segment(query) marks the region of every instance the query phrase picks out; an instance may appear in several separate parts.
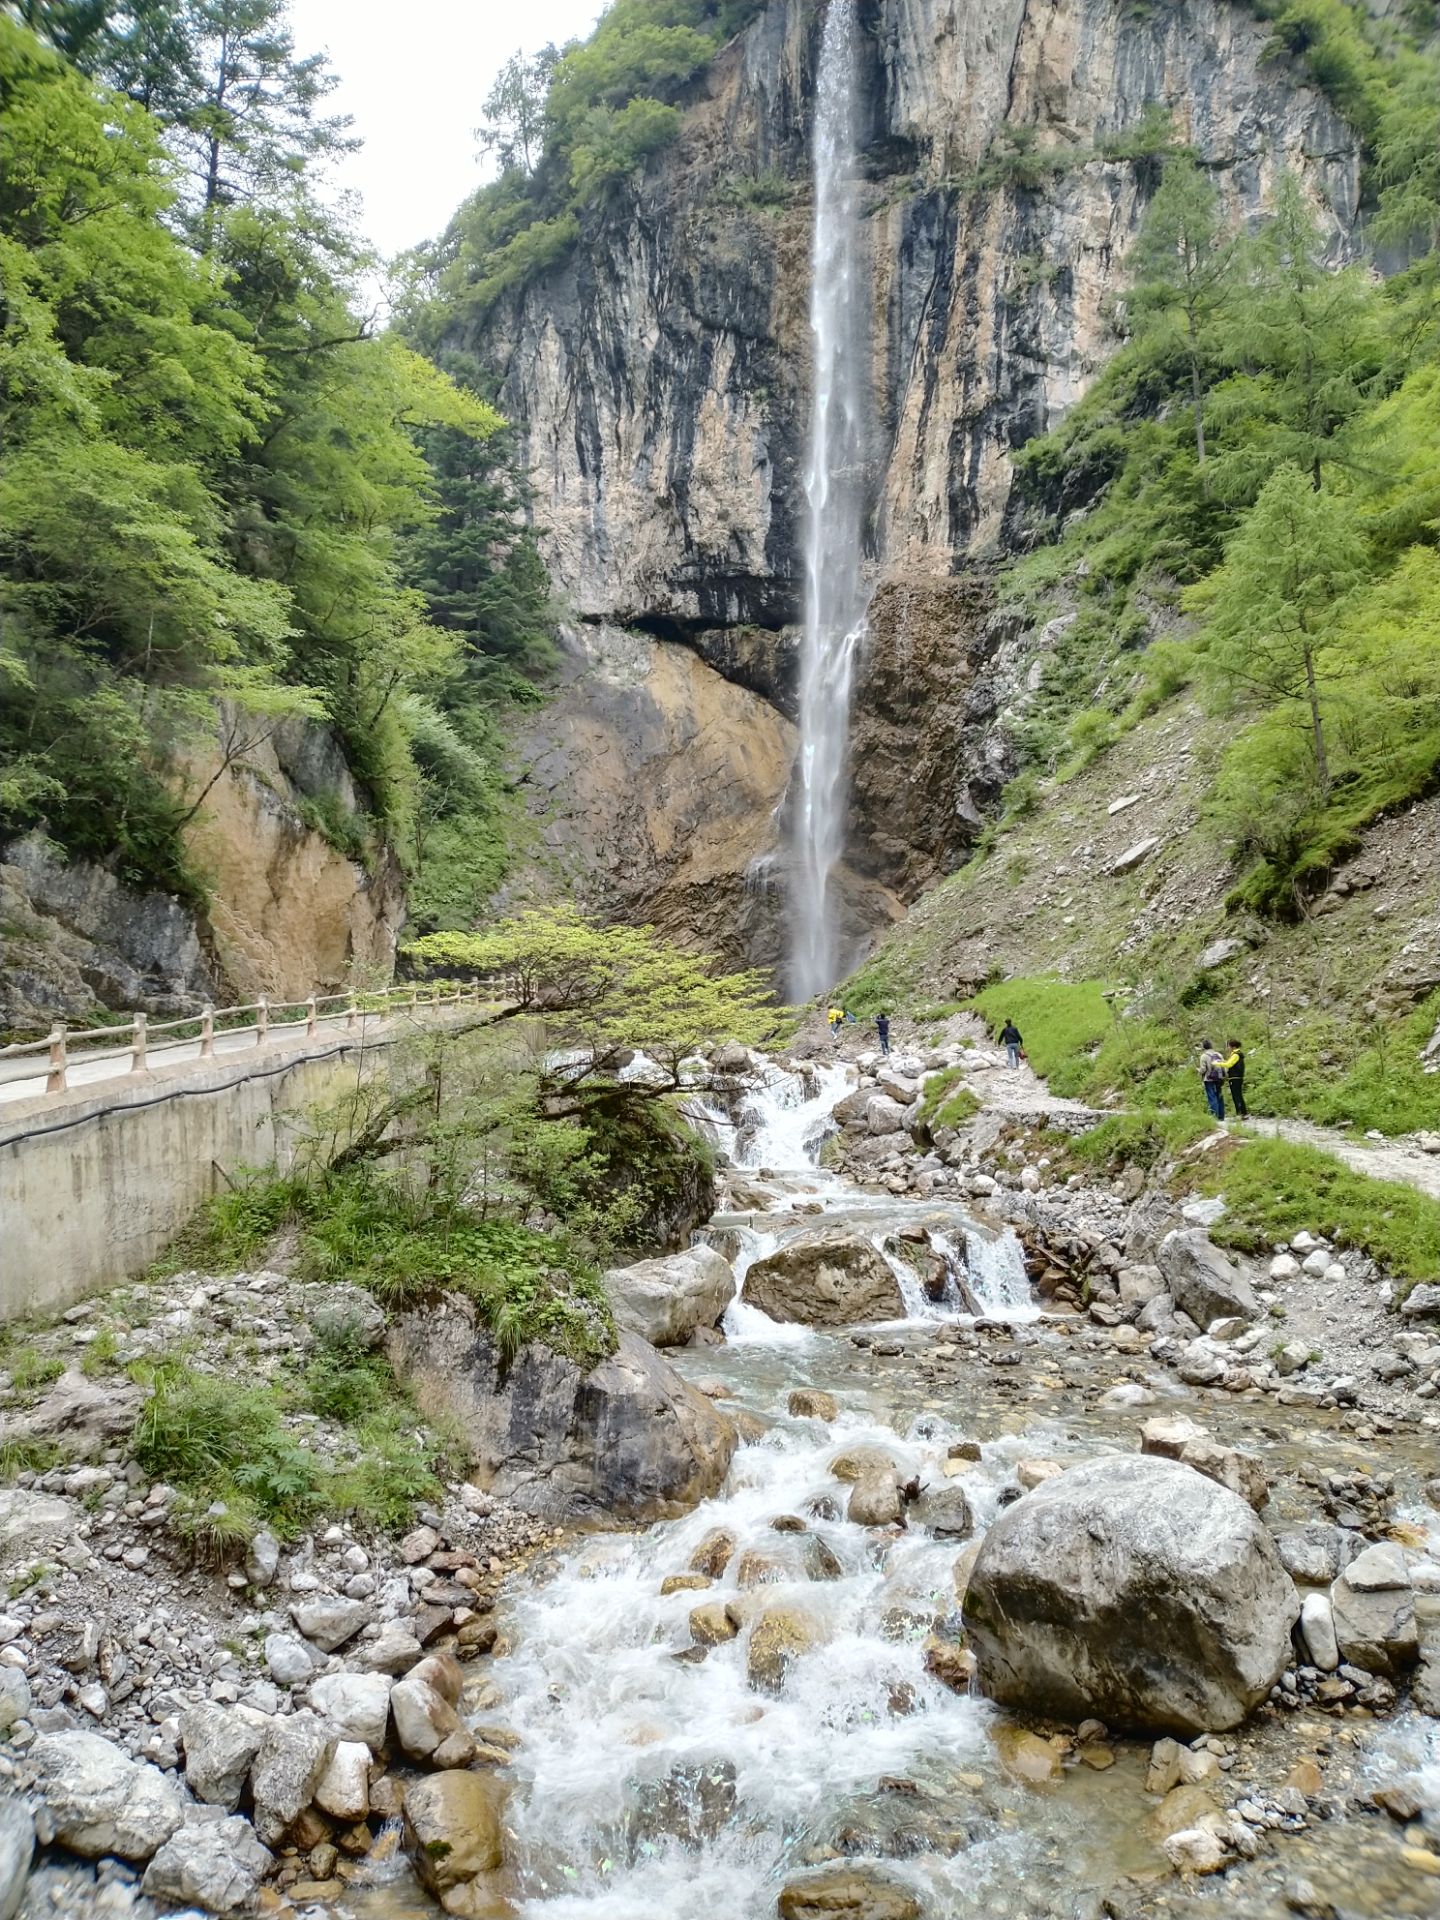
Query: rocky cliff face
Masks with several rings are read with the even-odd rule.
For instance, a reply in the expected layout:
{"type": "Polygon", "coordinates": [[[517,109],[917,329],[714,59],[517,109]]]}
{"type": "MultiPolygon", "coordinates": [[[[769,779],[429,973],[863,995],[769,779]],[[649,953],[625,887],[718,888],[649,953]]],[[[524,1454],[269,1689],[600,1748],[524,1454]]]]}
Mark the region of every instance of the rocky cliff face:
{"type": "Polygon", "coordinates": [[[206,1002],[251,1002],[263,994],[279,999],[390,979],[405,906],[401,876],[388,854],[366,865],[339,849],[315,822],[354,819],[360,801],[339,747],[329,731],[306,722],[285,722],[227,765],[219,746],[196,753],[187,770],[193,792],[210,787],[187,837],[189,856],[208,887],[208,910],[202,915],[163,893],[135,889],[102,865],[64,860],[43,836],[32,834],[0,850],[0,1028],[46,1028],[54,1019],[86,1020],[105,1010],[143,1010],[157,1017],[193,1012],[206,1002]]]}
{"type": "MultiPolygon", "coordinates": [[[[1268,29],[1241,0],[863,0],[865,222],[872,288],[872,623],[857,690],[849,891],[882,913],[874,879],[905,897],[953,864],[1008,771],[994,723],[1013,634],[986,614],[984,562],[1024,538],[1012,487],[1014,449],[1058,421],[1084,392],[1112,344],[1105,317],[1154,177],[1144,161],[1116,157],[1152,102],[1167,109],[1241,215],[1262,211],[1282,170],[1300,171],[1345,244],[1359,191],[1356,142],[1331,108],[1287,63],[1264,58],[1268,29]]],[[[562,265],[493,312],[472,344],[502,377],[502,406],[521,429],[551,573],[582,620],[647,632],[657,666],[687,648],[736,687],[793,714],[793,625],[801,614],[804,453],[808,404],[809,103],[820,21],[806,0],[777,0],[715,61],[678,141],[562,265]]],[[[723,792],[713,821],[697,791],[695,820],[709,826],[710,907],[692,917],[723,922],[746,870],[775,845],[773,827],[747,838],[723,792]]],[[[678,901],[669,873],[632,848],[620,859],[604,836],[587,855],[609,899],[649,902],[663,920],[678,901]]],[[[646,749],[632,742],[590,775],[617,795],[654,775],[646,749]]],[[[569,846],[585,852],[589,801],[574,790],[569,846]]],[[[572,725],[588,697],[579,683],[565,694],[572,725]]],[[[737,692],[733,723],[755,712],[737,692]]],[[[597,712],[613,700],[601,676],[597,712]]]]}

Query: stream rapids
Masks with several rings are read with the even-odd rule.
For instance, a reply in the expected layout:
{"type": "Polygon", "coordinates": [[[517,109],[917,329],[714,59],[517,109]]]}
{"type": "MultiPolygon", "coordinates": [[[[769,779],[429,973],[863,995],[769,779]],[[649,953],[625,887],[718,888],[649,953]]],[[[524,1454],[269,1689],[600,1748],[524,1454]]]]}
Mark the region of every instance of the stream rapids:
{"type": "MultiPolygon", "coordinates": [[[[979,1364],[944,1391],[917,1364],[961,1304],[928,1301],[898,1259],[908,1319],[859,1334],[778,1324],[744,1302],[743,1273],[792,1234],[840,1223],[882,1242],[905,1226],[922,1226],[968,1273],[970,1302],[1040,1349],[1060,1341],[1030,1302],[1018,1241],[977,1223],[960,1204],[876,1196],[817,1164],[834,1106],[854,1082],[839,1064],[772,1076],[735,1124],[713,1111],[698,1116],[734,1164],[779,1195],[767,1212],[719,1213],[702,1232],[732,1255],[741,1285],[721,1346],[670,1352],[686,1374],[765,1423],[764,1436],[740,1447],[722,1492],[678,1521],[573,1540],[532,1567],[511,1593],[492,1675],[500,1713],[520,1736],[505,1827],[522,1920],[768,1920],[786,1881],[825,1861],[875,1862],[919,1899],[927,1920],[1089,1920],[1119,1915],[1302,1912],[1371,1919],[1440,1913],[1436,1887],[1394,1870],[1388,1821],[1339,1816],[1275,1847],[1281,1875],[1327,1885],[1320,1906],[1289,1905],[1275,1878],[1233,1872],[1186,1893],[1168,1878],[1143,1788],[1149,1743],[1113,1742],[1115,1764],[1101,1773],[1071,1760],[1055,1786],[1028,1788],[1006,1773],[993,1736],[1005,1717],[981,1698],[957,1696],[927,1670],[924,1643],[937,1621],[957,1624],[953,1568],[965,1542],[938,1539],[914,1521],[897,1537],[849,1525],[830,1461],[861,1443],[886,1446],[906,1476],[941,1486],[950,1443],[977,1438],[983,1455],[962,1480],[982,1535],[1024,1456],[1071,1461],[1135,1443],[1133,1412],[1089,1405],[1057,1375],[1024,1406],[997,1395],[979,1364]],[[737,1598],[736,1567],[747,1551],[774,1556],[795,1539],[771,1523],[795,1515],[839,1566],[831,1579],[783,1578],[762,1588],[764,1603],[801,1606],[818,1628],[819,1649],[795,1662],[779,1698],[747,1685],[745,1632],[694,1660],[688,1614],[699,1600],[737,1598]],[[737,1552],[710,1591],[659,1591],[716,1527],[734,1536],[737,1552]],[[798,1386],[825,1388],[841,1405],[837,1423],[789,1416],[787,1398],[798,1386]],[[1120,1885],[1153,1889],[1158,1903],[1112,1904],[1120,1885]]],[[[1358,1782],[1406,1778],[1440,1816],[1440,1736],[1434,1722],[1406,1713],[1372,1725],[1369,1738],[1291,1723],[1253,1735],[1262,1776],[1277,1787],[1304,1739],[1330,1741],[1358,1782]]],[[[397,1859],[392,1882],[350,1898],[356,1920],[416,1920],[436,1913],[397,1859]]],[[[1248,1409],[1235,1407],[1232,1442],[1315,1448],[1314,1413],[1304,1440],[1269,1442],[1244,1428],[1248,1409]]],[[[1396,1460],[1415,1487],[1430,1465],[1396,1460]]],[[[1425,1509],[1412,1497],[1405,1515],[1419,1525],[1425,1509]]],[[[1178,1392],[1157,1373],[1156,1394],[1178,1392]]]]}

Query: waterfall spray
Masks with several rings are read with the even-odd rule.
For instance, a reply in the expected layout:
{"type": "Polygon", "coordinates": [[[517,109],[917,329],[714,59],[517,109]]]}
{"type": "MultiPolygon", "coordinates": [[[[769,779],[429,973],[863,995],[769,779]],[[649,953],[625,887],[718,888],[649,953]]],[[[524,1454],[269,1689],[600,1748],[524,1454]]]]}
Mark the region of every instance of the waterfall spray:
{"type": "Polygon", "coordinates": [[[864,632],[867,597],[862,560],[865,501],[865,404],[868,288],[861,257],[856,189],[856,92],[855,0],[830,0],[824,26],[817,86],[813,150],[814,218],[810,315],[813,347],[812,428],[806,480],[806,600],[800,683],[799,795],[795,813],[795,868],[791,992],[799,1000],[831,986],[840,962],[830,878],[844,851],[848,725],[854,657],[864,632]]]}

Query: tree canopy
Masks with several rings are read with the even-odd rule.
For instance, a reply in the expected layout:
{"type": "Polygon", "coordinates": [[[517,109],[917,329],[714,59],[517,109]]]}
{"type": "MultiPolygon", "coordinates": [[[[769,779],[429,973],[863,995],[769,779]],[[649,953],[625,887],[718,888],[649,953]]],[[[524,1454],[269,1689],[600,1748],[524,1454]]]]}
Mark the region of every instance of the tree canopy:
{"type": "MultiPolygon", "coordinates": [[[[444,371],[360,311],[354,289],[366,256],[316,195],[316,170],[348,135],[324,105],[332,82],[322,61],[297,57],[280,0],[36,0],[27,25],[0,13],[0,436],[0,832],[39,826],[64,848],[114,859],[125,876],[204,900],[204,877],[189,864],[182,833],[197,804],[182,771],[193,748],[216,734],[217,701],[263,716],[310,715],[335,727],[365,798],[360,840],[386,838],[415,867],[425,827],[456,818],[448,891],[470,902],[504,870],[506,837],[494,713],[541,678],[549,658],[548,587],[532,540],[520,530],[513,454],[470,366],[444,371]],[[437,784],[427,744],[450,741],[453,778],[437,784]]],[[[231,741],[262,736],[242,723],[227,729],[231,741]]]]}

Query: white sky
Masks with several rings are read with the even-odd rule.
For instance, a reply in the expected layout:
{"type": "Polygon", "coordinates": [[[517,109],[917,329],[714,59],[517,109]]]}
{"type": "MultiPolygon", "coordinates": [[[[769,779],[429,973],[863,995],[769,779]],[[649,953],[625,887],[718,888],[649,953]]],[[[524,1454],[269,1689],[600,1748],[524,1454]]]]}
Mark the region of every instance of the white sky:
{"type": "Polygon", "coordinates": [[[559,44],[588,33],[604,3],[596,0],[412,0],[397,7],[392,0],[290,0],[297,54],[326,51],[341,80],[333,99],[336,110],[351,114],[364,148],[335,166],[336,184],[361,200],[361,230],[386,257],[442,231],[457,205],[483,177],[473,140],[483,101],[501,64],[519,48],[530,54],[552,40],[559,44]]]}

